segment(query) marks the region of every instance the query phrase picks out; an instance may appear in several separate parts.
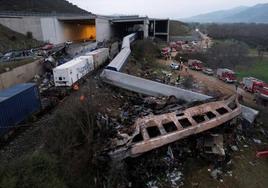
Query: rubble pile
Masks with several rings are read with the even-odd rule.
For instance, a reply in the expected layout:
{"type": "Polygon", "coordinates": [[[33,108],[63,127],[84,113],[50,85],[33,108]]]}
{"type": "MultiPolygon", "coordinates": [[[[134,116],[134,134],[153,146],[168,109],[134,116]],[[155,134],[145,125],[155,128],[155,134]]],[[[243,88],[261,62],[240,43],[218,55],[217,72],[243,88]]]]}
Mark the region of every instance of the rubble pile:
{"type": "Polygon", "coordinates": [[[104,114],[98,113],[97,122],[99,126],[109,127],[110,130],[115,130],[118,134],[112,135],[114,140],[116,136],[116,144],[113,140],[110,147],[119,143],[122,139],[122,134],[131,134],[135,131],[135,127],[133,125],[138,118],[145,117],[151,115],[156,115],[168,113],[173,112],[177,110],[183,109],[185,102],[181,100],[179,100],[172,96],[170,97],[151,97],[139,95],[131,92],[124,92],[123,94],[119,92],[112,95],[114,99],[120,99],[124,101],[122,106],[118,110],[120,114],[117,116],[108,116],[111,114],[111,110],[106,108],[108,114],[104,114]]]}
{"type": "MultiPolygon", "coordinates": [[[[199,134],[195,134],[183,139],[150,151],[134,158],[127,158],[122,160],[126,162],[128,185],[130,187],[148,187],[152,188],[163,187],[182,187],[185,183],[186,173],[186,165],[190,159],[202,161],[208,166],[207,176],[219,182],[224,182],[226,177],[233,177],[233,162],[232,157],[246,146],[263,142],[259,139],[252,139],[247,138],[248,131],[252,129],[252,125],[248,125],[248,122],[240,121],[240,116],[232,120],[224,123],[222,125],[199,134]],[[247,139],[251,141],[246,141],[247,139]]],[[[110,141],[111,145],[107,147],[124,145],[128,141],[129,137],[135,130],[135,121],[140,118],[145,118],[149,116],[161,115],[173,112],[181,111],[186,108],[201,104],[186,104],[184,101],[180,101],[173,97],[149,97],[136,94],[130,92],[124,93],[117,92],[115,95],[124,101],[119,110],[120,114],[116,117],[109,117],[109,115],[103,115],[103,121],[111,127],[113,127],[113,137],[110,141]]],[[[191,182],[193,187],[198,187],[200,182],[191,182]]],[[[233,103],[230,108],[234,108],[233,103]]],[[[110,151],[108,147],[106,152],[110,151]]],[[[117,163],[121,163],[120,159],[117,163]]],[[[209,101],[204,101],[203,104],[209,101]]],[[[263,134],[267,134],[265,131],[263,134]]]]}
{"type": "MultiPolygon", "coordinates": [[[[129,158],[123,159],[126,164],[127,177],[130,187],[143,187],[145,186],[154,188],[159,187],[182,187],[185,182],[185,163],[190,159],[206,161],[208,168],[207,176],[220,182],[223,182],[226,176],[233,176],[232,167],[232,155],[240,150],[243,145],[246,133],[247,132],[239,117],[232,121],[229,121],[218,127],[196,135],[192,135],[186,138],[145,153],[135,158],[129,158]]],[[[147,97],[129,92],[123,93],[117,92],[114,97],[120,98],[124,101],[122,105],[119,109],[120,113],[117,117],[109,117],[109,114],[99,114],[98,117],[99,126],[106,125],[111,131],[110,138],[110,143],[107,147],[107,152],[117,139],[116,145],[123,145],[129,138],[125,135],[132,133],[136,129],[133,125],[136,119],[153,115],[159,115],[171,112],[179,111],[189,106],[182,101],[178,101],[175,97],[147,97]],[[118,139],[119,135],[122,138],[118,139]]],[[[250,139],[256,143],[262,142],[257,139],[250,139]]],[[[198,182],[194,184],[198,187],[198,182]]],[[[119,160],[118,163],[123,162],[119,160]]]]}
{"type": "Polygon", "coordinates": [[[233,152],[229,147],[236,143],[237,131],[237,124],[232,124],[230,129],[230,124],[227,124],[222,127],[214,129],[203,133],[199,135],[195,135],[155,150],[133,159],[129,158],[125,160],[128,166],[129,180],[133,179],[136,181],[132,183],[133,187],[139,186],[143,187],[145,181],[147,187],[151,188],[164,187],[182,187],[184,183],[185,164],[187,163],[188,159],[201,160],[207,161],[208,171],[208,176],[219,181],[224,181],[224,176],[232,176],[232,163],[231,156],[233,152]],[[218,150],[213,148],[220,148],[218,150]]]}
{"type": "Polygon", "coordinates": [[[144,97],[140,96],[136,95],[138,96],[129,96],[127,97],[127,101],[121,108],[121,116],[120,114],[121,122],[125,125],[133,125],[133,124],[138,117],[144,117],[150,115],[155,115],[167,113],[176,111],[183,108],[184,101],[176,99],[174,96],[166,97],[144,97]]]}
{"type": "Polygon", "coordinates": [[[42,75],[35,75],[32,81],[38,85],[39,87],[39,91],[41,94],[50,88],[54,86],[53,76],[52,73],[48,72],[47,72],[42,75]]]}

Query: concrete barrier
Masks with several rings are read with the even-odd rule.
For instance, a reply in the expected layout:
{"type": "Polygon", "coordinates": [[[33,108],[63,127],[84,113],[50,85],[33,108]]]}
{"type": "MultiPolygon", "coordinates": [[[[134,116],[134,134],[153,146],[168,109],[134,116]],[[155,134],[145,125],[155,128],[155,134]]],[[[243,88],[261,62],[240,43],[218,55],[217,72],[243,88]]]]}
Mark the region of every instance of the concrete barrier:
{"type": "Polygon", "coordinates": [[[15,68],[10,71],[0,74],[0,89],[3,89],[11,87],[11,86],[16,84],[28,82],[37,74],[42,74],[43,72],[43,68],[40,59],[31,63],[15,68]]]}

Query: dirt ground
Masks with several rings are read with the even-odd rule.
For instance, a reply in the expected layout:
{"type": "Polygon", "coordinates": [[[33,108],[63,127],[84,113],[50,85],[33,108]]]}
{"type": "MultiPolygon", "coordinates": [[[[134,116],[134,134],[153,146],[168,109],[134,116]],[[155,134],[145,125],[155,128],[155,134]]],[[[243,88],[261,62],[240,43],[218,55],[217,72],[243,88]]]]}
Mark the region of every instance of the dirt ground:
{"type": "Polygon", "coordinates": [[[187,188],[197,187],[200,188],[256,188],[263,188],[267,187],[268,183],[268,160],[263,159],[261,160],[255,158],[255,151],[250,147],[247,148],[241,147],[239,152],[233,154],[231,168],[228,172],[223,178],[223,181],[215,180],[210,177],[210,167],[201,160],[203,159],[197,160],[189,160],[187,164],[188,164],[188,171],[185,175],[185,183],[184,187],[187,188]]]}
{"type": "MultiPolygon", "coordinates": [[[[216,92],[214,91],[220,92],[225,96],[235,95],[236,93],[236,89],[234,84],[229,84],[222,81],[218,79],[214,76],[210,76],[206,75],[200,71],[195,71],[188,68],[186,72],[186,67],[185,65],[182,71],[177,71],[173,72],[177,75],[184,76],[192,75],[194,79],[199,83],[197,84],[203,87],[202,91],[203,90],[205,93],[207,89],[208,90],[211,92],[216,92]]],[[[253,96],[251,93],[247,92],[243,92],[243,97],[244,101],[248,104],[255,105],[255,103],[253,100],[253,96]]],[[[158,59],[159,63],[167,65],[167,66],[171,64],[172,60],[166,60],[158,59]]]]}

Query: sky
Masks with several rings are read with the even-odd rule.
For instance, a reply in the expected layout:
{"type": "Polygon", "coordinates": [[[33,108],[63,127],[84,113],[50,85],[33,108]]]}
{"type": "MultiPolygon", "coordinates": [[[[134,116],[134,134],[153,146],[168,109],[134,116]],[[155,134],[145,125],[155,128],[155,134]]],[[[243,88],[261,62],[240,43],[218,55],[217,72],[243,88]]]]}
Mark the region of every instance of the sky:
{"type": "Polygon", "coordinates": [[[268,3],[268,0],[67,0],[78,6],[95,14],[108,15],[118,14],[129,15],[133,15],[137,14],[142,16],[146,16],[158,18],[185,18],[200,14],[218,10],[228,9],[233,8],[239,6],[252,6],[259,3],[268,3]]]}

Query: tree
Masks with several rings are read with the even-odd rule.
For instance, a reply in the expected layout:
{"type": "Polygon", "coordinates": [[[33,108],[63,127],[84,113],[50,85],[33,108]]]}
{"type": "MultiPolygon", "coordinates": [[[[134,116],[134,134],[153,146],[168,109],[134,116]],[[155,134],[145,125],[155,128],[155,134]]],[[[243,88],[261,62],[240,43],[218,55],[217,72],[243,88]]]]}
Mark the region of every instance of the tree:
{"type": "Polygon", "coordinates": [[[251,46],[255,48],[259,46],[266,48],[268,47],[268,25],[266,24],[246,23],[236,23],[232,24],[204,24],[199,26],[199,28],[210,36],[215,39],[233,39],[244,42],[251,46]]]}
{"type": "Polygon", "coordinates": [[[227,41],[216,43],[213,46],[213,47],[208,50],[206,55],[207,57],[207,64],[212,68],[217,68],[221,67],[234,69],[237,65],[245,64],[249,62],[248,56],[249,50],[246,44],[241,42],[231,40],[227,40],[227,41]]]}

